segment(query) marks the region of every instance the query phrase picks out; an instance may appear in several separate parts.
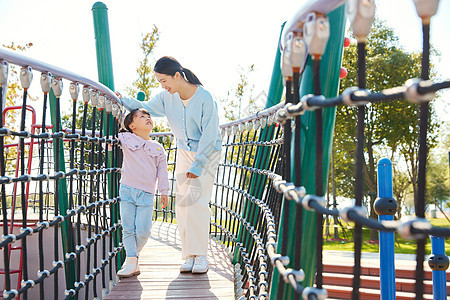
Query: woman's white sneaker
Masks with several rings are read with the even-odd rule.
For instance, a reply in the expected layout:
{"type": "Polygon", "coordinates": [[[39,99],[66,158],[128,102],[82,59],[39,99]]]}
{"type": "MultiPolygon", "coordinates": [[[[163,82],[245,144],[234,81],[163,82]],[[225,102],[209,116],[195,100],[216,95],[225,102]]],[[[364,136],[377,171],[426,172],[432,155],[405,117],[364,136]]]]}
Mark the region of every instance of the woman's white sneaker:
{"type": "Polygon", "coordinates": [[[194,264],[194,261],[195,257],[193,256],[188,256],[185,261],[180,267],[180,272],[182,273],[191,272],[193,268],[194,264]]]}
{"type": "Polygon", "coordinates": [[[196,256],[195,259],[194,265],[192,269],[192,273],[199,273],[197,274],[206,273],[208,270],[208,263],[206,255],[201,255],[203,256],[196,256]]]}

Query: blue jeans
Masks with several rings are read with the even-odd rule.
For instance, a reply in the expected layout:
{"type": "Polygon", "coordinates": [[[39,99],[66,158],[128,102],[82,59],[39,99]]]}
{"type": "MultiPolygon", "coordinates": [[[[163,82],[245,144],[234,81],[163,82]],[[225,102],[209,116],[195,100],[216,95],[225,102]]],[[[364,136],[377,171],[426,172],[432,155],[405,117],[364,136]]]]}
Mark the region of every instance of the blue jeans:
{"type": "Polygon", "coordinates": [[[122,229],[123,243],[127,257],[138,257],[138,253],[142,250],[149,237],[151,232],[153,209],[153,205],[154,195],[145,191],[121,184],[119,192],[120,200],[120,210],[122,229]]]}

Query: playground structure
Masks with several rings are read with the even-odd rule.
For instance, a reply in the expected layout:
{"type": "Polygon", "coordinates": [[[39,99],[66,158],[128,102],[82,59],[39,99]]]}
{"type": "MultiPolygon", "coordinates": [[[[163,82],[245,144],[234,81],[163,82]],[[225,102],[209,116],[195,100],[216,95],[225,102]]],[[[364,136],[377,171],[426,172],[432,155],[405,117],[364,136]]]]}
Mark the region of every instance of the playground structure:
{"type": "MultiPolygon", "coordinates": [[[[285,26],[280,38],[280,50],[277,54],[266,109],[250,117],[222,125],[223,155],[218,171],[214,196],[210,203],[212,211],[211,234],[230,254],[235,265],[237,283],[236,296],[252,299],[326,299],[327,293],[323,286],[322,244],[323,236],[323,215],[336,215],[355,224],[355,243],[352,299],[360,299],[362,225],[380,230],[380,254],[386,259],[380,270],[383,274],[380,290],[383,299],[395,299],[395,273],[393,269],[393,232],[397,231],[403,236],[417,240],[416,283],[416,299],[423,299],[425,242],[428,235],[433,235],[433,283],[435,299],[445,299],[448,259],[443,250],[442,237],[450,237],[450,229],[432,227],[425,218],[425,174],[427,150],[426,141],[429,102],[436,91],[450,87],[450,81],[435,83],[429,81],[429,41],[430,19],[436,12],[439,1],[415,1],[419,15],[423,21],[423,53],[421,78],[409,81],[404,86],[373,94],[365,89],[365,39],[369,33],[374,11],[373,1],[311,1],[306,2],[285,26]],[[369,219],[361,212],[363,185],[364,133],[364,106],[372,102],[405,99],[415,102],[420,107],[419,190],[415,207],[416,219],[392,222],[393,203],[388,184],[379,186],[379,221],[369,219]],[[358,135],[355,197],[357,205],[340,211],[326,208],[324,198],[336,105],[358,105],[358,135]],[[337,95],[344,37],[345,9],[358,43],[358,86],[337,95]],[[280,103],[284,84],[287,102],[280,103]]],[[[103,4],[96,3],[93,10],[96,29],[99,78],[105,85],[38,61],[0,49],[1,68],[0,77],[2,102],[7,92],[8,66],[20,66],[20,81],[24,88],[19,131],[12,130],[5,124],[0,130],[1,195],[3,266],[0,277],[4,298],[51,298],[104,297],[115,286],[115,275],[124,258],[120,240],[120,226],[118,208],[118,183],[120,176],[120,154],[116,137],[124,110],[114,92],[110,54],[108,50],[101,52],[101,45],[109,45],[106,10],[103,4]],[[29,121],[27,99],[33,72],[40,72],[43,118],[40,125],[34,119],[27,128],[29,121]],[[71,128],[61,128],[62,80],[69,82],[72,110],[71,128]],[[17,148],[16,166],[8,157],[8,148],[17,148]],[[18,142],[5,145],[5,137],[16,137],[18,142]],[[21,217],[14,214],[17,206],[21,206],[21,217]],[[47,111],[51,114],[51,127],[46,119],[47,111]],[[79,104],[83,106],[83,115],[77,114],[79,104]]],[[[169,165],[173,173],[176,148],[170,132],[153,135],[164,144],[169,154],[169,165]]],[[[154,218],[166,222],[174,222],[174,192],[166,209],[156,207],[154,218]]],[[[385,182],[389,182],[389,170],[381,169],[385,182]]],[[[379,163],[384,168],[390,164],[385,161],[379,163]]],[[[7,115],[1,114],[3,125],[7,115]]]]}

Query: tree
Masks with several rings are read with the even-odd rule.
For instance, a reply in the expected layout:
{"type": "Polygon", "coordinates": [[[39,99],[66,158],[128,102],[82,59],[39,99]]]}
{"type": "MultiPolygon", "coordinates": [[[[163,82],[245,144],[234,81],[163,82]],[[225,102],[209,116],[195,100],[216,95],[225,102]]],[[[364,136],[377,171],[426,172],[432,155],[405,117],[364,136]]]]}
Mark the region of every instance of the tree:
{"type": "Polygon", "coordinates": [[[254,85],[250,85],[248,76],[254,71],[254,66],[252,63],[248,68],[240,70],[239,75],[239,80],[236,85],[236,87],[228,91],[227,98],[219,100],[222,104],[225,114],[225,118],[229,121],[233,121],[244,117],[249,116],[255,113],[263,107],[259,107],[256,101],[257,97],[254,97],[253,94],[254,85]]]}
{"type": "MultiPolygon", "coordinates": [[[[376,199],[377,187],[377,162],[381,157],[385,156],[395,159],[394,163],[405,168],[408,180],[394,180],[397,198],[405,195],[401,190],[406,188],[410,183],[415,191],[417,190],[418,138],[418,106],[407,101],[393,101],[367,104],[365,118],[365,152],[364,179],[365,187],[364,194],[371,218],[378,218],[373,209],[373,204],[376,199]]],[[[420,77],[421,53],[409,53],[400,46],[393,30],[385,25],[383,21],[375,20],[366,48],[367,88],[373,92],[379,92],[385,89],[402,85],[410,78],[420,77]]],[[[336,176],[342,180],[337,190],[340,195],[348,197],[353,194],[356,133],[356,114],[357,108],[348,106],[339,106],[337,110],[336,125],[334,142],[336,143],[336,176]]],[[[357,86],[357,47],[353,42],[344,53],[343,65],[348,71],[348,76],[342,80],[340,90],[341,94],[348,87],[357,86]]],[[[429,144],[430,150],[435,144],[438,125],[432,105],[430,109],[429,144]]],[[[377,239],[377,231],[371,230],[371,239],[377,239]]],[[[403,199],[397,199],[400,203],[403,199]]]]}
{"type": "Polygon", "coordinates": [[[444,202],[450,198],[449,173],[449,158],[448,153],[450,145],[450,123],[446,126],[441,127],[442,136],[444,136],[443,141],[439,145],[438,149],[431,155],[427,168],[427,178],[428,194],[430,198],[434,200],[433,202],[438,203],[441,209],[444,202]]]}
{"type": "Polygon", "coordinates": [[[150,33],[146,33],[141,42],[140,47],[143,54],[143,58],[140,62],[136,70],[137,74],[137,79],[133,81],[132,86],[126,88],[127,91],[131,96],[136,98],[138,92],[144,92],[147,100],[151,98],[152,89],[156,88],[159,84],[154,74],[153,70],[153,66],[155,62],[152,56],[155,49],[160,36],[159,30],[156,25],[153,25],[153,31],[150,33]]]}

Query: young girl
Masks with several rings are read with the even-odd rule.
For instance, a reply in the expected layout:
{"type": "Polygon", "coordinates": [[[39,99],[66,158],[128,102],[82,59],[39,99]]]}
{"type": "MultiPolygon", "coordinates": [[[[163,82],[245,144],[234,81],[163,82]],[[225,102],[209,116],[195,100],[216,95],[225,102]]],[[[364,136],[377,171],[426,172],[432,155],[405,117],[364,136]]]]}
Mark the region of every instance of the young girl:
{"type": "Polygon", "coordinates": [[[222,141],[219,128],[219,121],[217,105],[209,92],[203,88],[198,78],[188,68],[183,68],[179,62],[173,58],[165,56],[158,60],[154,68],[156,78],[165,90],[147,102],[141,102],[135,99],[122,97],[122,103],[127,109],[146,108],[152,116],[159,117],[166,116],[172,131],[176,137],[178,150],[176,160],[176,216],[182,247],[182,257],[185,261],[180,268],[180,272],[204,273],[208,271],[207,253],[209,238],[210,214],[209,204],[220,156],[222,141]]]}
{"type": "Polygon", "coordinates": [[[123,160],[119,193],[120,201],[120,212],[123,231],[123,243],[126,253],[126,260],[121,270],[117,273],[118,277],[128,277],[140,274],[138,263],[138,255],[143,248],[151,232],[153,209],[153,202],[156,182],[158,182],[158,189],[161,194],[161,201],[163,208],[167,206],[169,184],[168,179],[166,155],[162,145],[149,139],[149,135],[153,127],[153,122],[148,112],[143,108],[133,110],[125,117],[123,127],[118,135],[123,153],[123,160]]]}

